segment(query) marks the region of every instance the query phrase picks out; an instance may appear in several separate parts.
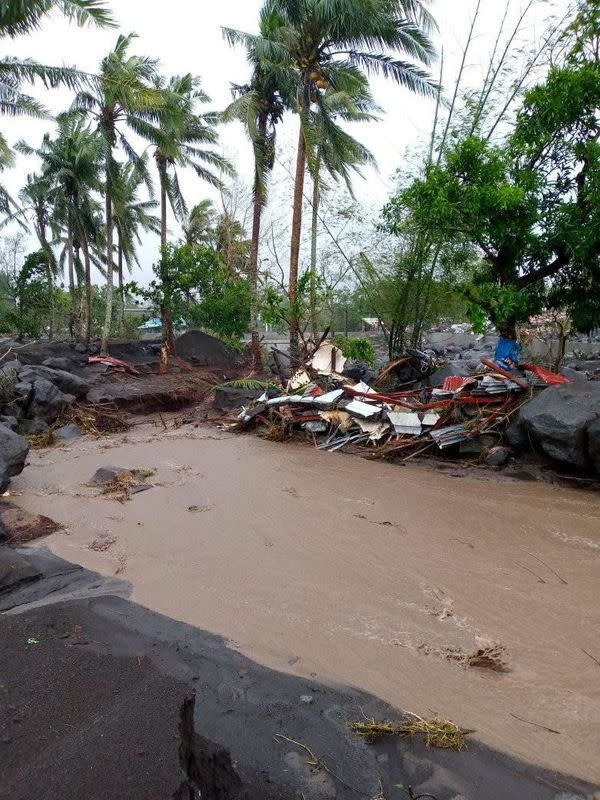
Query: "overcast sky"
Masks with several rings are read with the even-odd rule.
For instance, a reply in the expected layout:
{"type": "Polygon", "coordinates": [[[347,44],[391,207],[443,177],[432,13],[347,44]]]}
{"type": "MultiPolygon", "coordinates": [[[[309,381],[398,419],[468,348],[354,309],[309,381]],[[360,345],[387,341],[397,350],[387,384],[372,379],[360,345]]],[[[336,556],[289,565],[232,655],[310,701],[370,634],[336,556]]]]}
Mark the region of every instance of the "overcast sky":
{"type": "MultiPolygon", "coordinates": [[[[231,99],[230,83],[243,83],[249,76],[243,50],[230,48],[222,37],[222,25],[255,32],[261,0],[168,0],[113,0],[112,7],[122,32],[135,32],[139,35],[134,46],[137,52],[159,58],[162,70],[166,75],[190,72],[202,76],[204,89],[211,96],[213,109],[223,109],[231,99]]],[[[352,132],[371,149],[378,161],[379,172],[369,172],[365,181],[357,179],[355,189],[358,198],[373,208],[380,208],[389,194],[392,174],[404,162],[406,150],[426,140],[431,127],[435,105],[379,78],[372,83],[375,95],[384,112],[380,122],[355,127],[352,132]]],[[[28,37],[2,41],[4,52],[22,57],[28,56],[45,63],[73,65],[88,72],[95,71],[101,58],[114,44],[118,31],[76,27],[55,16],[44,23],[42,30],[28,37]]],[[[433,0],[432,9],[440,29],[437,44],[444,47],[447,91],[452,92],[452,77],[457,72],[462,45],[465,41],[476,2],[472,0],[433,0]]],[[[470,60],[469,81],[476,86],[485,70],[499,21],[506,7],[506,0],[483,0],[477,36],[470,60]]],[[[232,159],[242,179],[249,182],[252,174],[251,151],[240,127],[232,124],[221,130],[222,149],[232,159]]],[[[35,145],[52,123],[4,118],[0,123],[10,142],[23,138],[35,145]]],[[[543,1],[531,15],[527,33],[528,41],[535,42],[545,27],[551,8],[564,12],[568,0],[552,0],[552,4],[543,1]]],[[[27,172],[35,168],[30,159],[20,158],[15,169],[2,176],[4,184],[16,194],[27,172]]],[[[210,194],[211,190],[190,174],[183,182],[189,206],[210,194]]],[[[63,110],[70,102],[70,93],[61,90],[49,93],[35,92],[54,113],[63,110]]],[[[148,277],[158,244],[151,236],[144,244],[142,255],[144,277],[148,277]]],[[[297,120],[290,116],[280,130],[283,149],[291,147],[296,135],[297,120]]],[[[511,0],[510,16],[515,19],[522,7],[521,0],[511,0]]]]}

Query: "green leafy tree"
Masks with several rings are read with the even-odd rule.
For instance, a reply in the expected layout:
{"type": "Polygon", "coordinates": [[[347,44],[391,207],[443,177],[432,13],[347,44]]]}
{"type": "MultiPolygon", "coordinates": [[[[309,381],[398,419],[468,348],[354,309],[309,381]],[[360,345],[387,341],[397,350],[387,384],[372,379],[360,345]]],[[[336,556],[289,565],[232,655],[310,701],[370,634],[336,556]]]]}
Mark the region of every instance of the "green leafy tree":
{"type": "Polygon", "coordinates": [[[600,156],[598,112],[600,105],[600,67],[597,62],[551,69],[544,83],[527,92],[514,128],[503,144],[496,145],[477,136],[469,136],[446,148],[440,163],[427,166],[426,173],[393,201],[390,213],[409,219],[413,225],[438,232],[447,248],[470,248],[476,265],[473,279],[462,287],[473,306],[475,320],[485,312],[504,337],[516,338],[516,326],[547,304],[568,308],[578,328],[588,329],[600,323],[599,263],[600,247],[600,156]]]}
{"type": "Polygon", "coordinates": [[[51,301],[50,294],[52,290],[47,281],[48,261],[48,254],[41,250],[30,254],[26,258],[16,281],[15,292],[16,305],[4,316],[4,322],[9,332],[16,333],[19,340],[25,335],[37,338],[41,335],[48,320],[51,301]]]}
{"type": "Polygon", "coordinates": [[[188,317],[196,324],[224,337],[239,337],[247,330],[249,318],[249,283],[243,279],[231,280],[227,270],[214,249],[200,245],[186,245],[176,246],[169,244],[163,248],[161,259],[153,265],[154,279],[146,288],[132,282],[126,286],[125,290],[148,301],[160,312],[163,342],[168,352],[175,353],[175,342],[172,324],[167,323],[181,317],[188,317]],[[167,345],[167,337],[173,337],[167,345]]]}

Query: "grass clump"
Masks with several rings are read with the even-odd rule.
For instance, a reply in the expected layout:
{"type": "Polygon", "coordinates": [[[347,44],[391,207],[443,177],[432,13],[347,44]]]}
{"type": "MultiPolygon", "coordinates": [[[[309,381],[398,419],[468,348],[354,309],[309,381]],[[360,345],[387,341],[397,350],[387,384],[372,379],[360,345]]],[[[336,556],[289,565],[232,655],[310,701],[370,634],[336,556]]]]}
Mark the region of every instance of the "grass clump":
{"type": "Polygon", "coordinates": [[[350,722],[348,726],[351,731],[361,737],[369,745],[388,737],[409,737],[422,736],[427,747],[463,751],[466,746],[465,736],[472,732],[458,726],[453,722],[436,717],[425,719],[413,713],[409,712],[406,719],[400,723],[378,722],[374,719],[350,722]]]}

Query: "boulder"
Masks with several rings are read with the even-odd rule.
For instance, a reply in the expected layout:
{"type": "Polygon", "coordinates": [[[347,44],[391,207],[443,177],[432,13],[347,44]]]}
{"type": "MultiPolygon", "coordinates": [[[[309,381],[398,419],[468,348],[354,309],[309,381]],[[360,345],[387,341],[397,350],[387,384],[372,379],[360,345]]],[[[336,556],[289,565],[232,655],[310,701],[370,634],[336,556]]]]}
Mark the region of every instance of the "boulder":
{"type": "Polygon", "coordinates": [[[83,343],[76,343],[74,346],[74,350],[78,353],[83,354],[88,352],[87,346],[83,343]]]}
{"type": "Polygon", "coordinates": [[[67,399],[63,393],[59,388],[49,381],[44,379],[38,379],[33,384],[33,392],[29,410],[30,416],[41,418],[53,422],[57,419],[64,410],[68,404],[67,399]]]}
{"type": "Polygon", "coordinates": [[[597,472],[600,472],[600,417],[598,417],[589,424],[587,429],[588,443],[588,454],[597,472]]]}
{"type": "Polygon", "coordinates": [[[176,341],[176,351],[177,355],[195,365],[211,367],[217,366],[222,367],[229,367],[234,365],[238,360],[237,354],[214,337],[198,330],[190,330],[179,337],[176,341]]]}
{"type": "Polygon", "coordinates": [[[221,411],[228,411],[242,407],[252,403],[260,396],[264,393],[264,389],[243,389],[231,387],[220,387],[215,390],[215,396],[214,403],[215,407],[221,411]]]}
{"type": "Polygon", "coordinates": [[[493,446],[486,451],[484,458],[486,465],[494,467],[500,467],[506,465],[510,459],[512,454],[511,450],[508,448],[500,446],[493,446]]]}
{"type": "Polygon", "coordinates": [[[23,470],[29,450],[29,444],[23,437],[13,431],[7,426],[0,424],[0,491],[4,491],[8,486],[10,478],[19,474],[23,470]]]}
{"type": "Polygon", "coordinates": [[[581,371],[568,367],[563,367],[560,371],[560,375],[567,378],[572,381],[579,382],[587,382],[589,379],[587,372],[581,371]]]}
{"type": "Polygon", "coordinates": [[[56,433],[59,438],[66,440],[80,438],[82,435],[80,430],[76,423],[69,423],[56,430],[56,433]]]}
{"type": "Polygon", "coordinates": [[[10,378],[16,378],[18,371],[22,368],[22,364],[17,360],[15,359],[4,363],[0,362],[0,375],[10,378]]]}
{"type": "Polygon", "coordinates": [[[18,398],[28,401],[32,390],[32,386],[31,383],[26,383],[21,381],[14,384],[13,389],[14,395],[18,398]]]}
{"type": "MultiPolygon", "coordinates": [[[[592,467],[595,462],[594,449],[590,445],[589,428],[600,416],[600,382],[572,383],[549,387],[540,392],[529,402],[521,406],[514,422],[509,428],[507,433],[510,443],[519,449],[527,449],[529,445],[555,460],[572,466],[585,469],[592,467]]],[[[592,433],[597,429],[593,426],[592,433]]]]}
{"type": "Polygon", "coordinates": [[[46,359],[42,363],[42,365],[50,368],[65,371],[70,371],[72,364],[69,358],[63,357],[51,357],[46,359]]]}
{"type": "Polygon", "coordinates": [[[2,424],[14,431],[16,431],[19,425],[19,422],[16,416],[10,415],[2,415],[0,418],[0,424],[2,424]]]}
{"type": "Polygon", "coordinates": [[[19,378],[22,383],[33,383],[38,380],[45,380],[50,382],[60,389],[62,392],[71,394],[78,398],[86,396],[90,388],[90,384],[85,380],[77,376],[63,370],[52,369],[44,366],[36,366],[30,365],[19,371],[19,378]]]}
{"type": "Polygon", "coordinates": [[[49,430],[49,426],[47,422],[40,418],[36,418],[32,419],[26,419],[21,422],[21,430],[24,434],[33,435],[40,435],[45,433],[49,430]]]}

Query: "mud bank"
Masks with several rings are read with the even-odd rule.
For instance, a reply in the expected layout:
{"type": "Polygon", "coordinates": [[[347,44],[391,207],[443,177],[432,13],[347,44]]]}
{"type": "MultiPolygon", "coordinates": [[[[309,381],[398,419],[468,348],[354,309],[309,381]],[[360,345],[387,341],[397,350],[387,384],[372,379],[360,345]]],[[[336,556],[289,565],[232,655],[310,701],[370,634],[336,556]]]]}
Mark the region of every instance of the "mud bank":
{"type": "Polygon", "coordinates": [[[523,800],[572,797],[592,797],[593,788],[567,777],[518,763],[472,742],[465,753],[426,751],[421,744],[394,740],[385,745],[368,746],[348,733],[346,721],[364,716],[394,719],[398,712],[379,699],[356,689],[336,687],[266,668],[232,649],[221,637],[161,616],[125,599],[128,584],[103,578],[36,549],[23,552],[34,568],[50,576],[30,583],[2,601],[11,610],[0,617],[3,647],[0,740],[0,798],[23,800],[136,797],[149,799],[193,796],[177,790],[189,780],[180,767],[194,763],[202,797],[218,800],[270,800],[374,797],[382,785],[388,797],[408,798],[408,785],[442,800],[456,799],[523,800]],[[323,767],[310,768],[306,751],[296,742],[306,744],[322,759],[323,767]],[[188,699],[196,693],[195,734],[191,730],[192,710],[188,699]],[[180,708],[187,703],[188,725],[181,726],[180,708]]]}
{"type": "Polygon", "coordinates": [[[478,742],[544,769],[599,783],[597,754],[600,750],[597,631],[600,618],[597,597],[600,551],[600,508],[595,494],[537,484],[497,484],[449,477],[417,466],[403,468],[244,437],[233,437],[202,428],[169,429],[147,426],[98,441],[84,439],[50,450],[32,452],[29,467],[13,483],[20,506],[47,514],[66,528],[44,541],[55,553],[90,570],[130,582],[135,602],[167,617],[222,637],[243,657],[302,681],[354,687],[394,707],[427,716],[435,712],[475,731],[478,742]],[[109,464],[156,471],[153,488],[121,505],[82,485],[97,468],[109,464]],[[465,667],[463,658],[488,643],[504,647],[506,673],[465,667]],[[105,536],[112,542],[105,550],[92,546],[105,536]]]}

